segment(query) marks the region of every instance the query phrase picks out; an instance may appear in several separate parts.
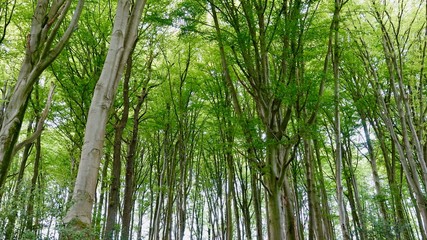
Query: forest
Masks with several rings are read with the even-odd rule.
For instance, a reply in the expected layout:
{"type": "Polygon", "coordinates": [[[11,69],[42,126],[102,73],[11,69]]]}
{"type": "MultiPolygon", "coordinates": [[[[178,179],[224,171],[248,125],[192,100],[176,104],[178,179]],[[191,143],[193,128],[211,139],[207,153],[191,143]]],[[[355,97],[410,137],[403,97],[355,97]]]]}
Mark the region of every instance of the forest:
{"type": "Polygon", "coordinates": [[[84,239],[211,240],[394,239],[409,240],[427,239],[427,84],[425,67],[427,42],[427,0],[85,0],[0,0],[0,239],[84,239]]]}

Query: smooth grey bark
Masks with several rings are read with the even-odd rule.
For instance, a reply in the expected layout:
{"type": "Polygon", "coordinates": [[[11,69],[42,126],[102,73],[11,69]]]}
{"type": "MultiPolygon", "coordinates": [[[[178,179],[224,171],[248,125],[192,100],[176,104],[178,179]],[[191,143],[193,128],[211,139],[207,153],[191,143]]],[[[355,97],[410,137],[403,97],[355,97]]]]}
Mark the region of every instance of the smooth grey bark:
{"type": "Polygon", "coordinates": [[[74,31],[83,8],[84,0],[79,0],[70,23],[58,42],[54,46],[54,41],[57,37],[59,29],[68,13],[72,0],[56,1],[50,5],[48,0],[38,0],[35,10],[32,21],[30,33],[27,37],[25,56],[18,76],[17,82],[7,105],[4,111],[0,132],[0,189],[4,184],[7,173],[12,160],[14,148],[17,141],[27,106],[27,102],[33,87],[39,77],[48,66],[55,60],[62,50],[74,31]]]}
{"type": "Polygon", "coordinates": [[[82,150],[81,158],[73,194],[72,205],[64,219],[64,223],[72,229],[86,229],[90,227],[93,203],[95,195],[98,174],[105,136],[105,129],[108,118],[108,114],[116,93],[118,83],[120,80],[127,60],[130,54],[133,45],[136,40],[142,12],[146,2],[146,0],[136,1],[134,6],[131,1],[123,0],[119,0],[117,8],[109,49],[100,78],[97,82],[89,111],[85,132],[84,143],[82,150]]]}

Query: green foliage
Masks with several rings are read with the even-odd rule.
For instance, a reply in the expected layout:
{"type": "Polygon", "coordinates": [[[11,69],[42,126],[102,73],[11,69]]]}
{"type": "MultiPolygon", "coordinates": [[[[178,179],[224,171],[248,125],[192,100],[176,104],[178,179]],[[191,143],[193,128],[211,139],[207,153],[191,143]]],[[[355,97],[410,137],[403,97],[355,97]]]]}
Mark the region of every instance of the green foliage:
{"type": "MultiPolygon", "coordinates": [[[[335,100],[332,55],[327,52],[333,5],[331,1],[302,1],[299,11],[288,1],[286,6],[276,1],[216,1],[221,37],[217,38],[209,2],[193,0],[171,1],[148,1],[134,55],[129,88],[130,115],[122,139],[122,187],[126,175],[125,164],[133,130],[133,120],[140,116],[135,163],[134,221],[133,232],[145,240],[157,218],[162,238],[168,222],[178,234],[180,212],[184,212],[185,232],[198,239],[215,238],[226,232],[226,202],[231,198],[234,238],[239,227],[241,236],[256,238],[256,213],[255,200],[259,202],[262,230],[266,234],[268,188],[265,179],[272,176],[273,163],[265,161],[269,148],[278,146],[285,149],[277,166],[284,168],[290,189],[284,196],[292,206],[304,238],[309,237],[308,163],[311,167],[317,220],[325,227],[330,221],[332,233],[329,238],[339,238],[339,220],[336,209],[336,180],[334,108],[335,100]],[[230,88],[227,84],[217,41],[224,43],[224,56],[242,113],[236,112],[230,88]],[[261,33],[266,35],[266,79],[260,79],[261,33]],[[289,122],[275,129],[279,134],[272,137],[270,129],[276,119],[283,120],[290,108],[289,122]],[[265,3],[264,33],[259,22],[255,3],[265,3]],[[148,91],[139,116],[132,113],[144,89],[148,91]],[[279,103],[276,118],[268,119],[273,103],[279,103]],[[304,141],[313,145],[312,153],[308,153],[304,141]],[[313,114],[317,114],[314,123],[307,122],[313,114]],[[232,181],[236,192],[231,192],[228,182],[232,181]],[[321,82],[325,89],[319,97],[321,82]],[[310,155],[310,163],[304,161],[310,155]],[[231,155],[232,163],[226,162],[231,155]]],[[[384,96],[399,139],[403,137],[394,94],[391,88],[391,77],[396,77],[396,72],[390,71],[385,60],[382,33],[374,14],[374,5],[350,1],[343,7],[338,41],[339,47],[340,115],[344,155],[345,204],[352,235],[369,239],[417,238],[418,223],[409,185],[393,140],[381,117],[384,110],[378,103],[378,96],[384,96]],[[377,194],[373,181],[373,168],[362,126],[362,115],[366,121],[382,189],[377,194]],[[381,218],[379,203],[385,203],[388,222],[381,218]],[[404,211],[403,222],[399,222],[398,202],[404,211]],[[350,197],[349,190],[359,195],[350,197]]],[[[111,176],[111,165],[100,175],[94,205],[95,226],[91,227],[77,221],[68,226],[59,226],[67,208],[78,167],[86,122],[92,95],[107,53],[116,4],[108,1],[87,1],[86,8],[72,38],[63,52],[40,79],[40,86],[35,86],[23,126],[29,124],[43,109],[49,81],[54,81],[57,87],[52,107],[42,135],[41,167],[34,194],[34,220],[38,222],[36,232],[25,228],[25,210],[29,203],[35,148],[31,149],[18,196],[7,189],[0,189],[0,235],[4,234],[9,216],[17,215],[15,231],[20,239],[56,238],[59,231],[64,239],[99,239],[105,220],[104,212],[111,176]]],[[[422,117],[426,90],[425,77],[420,78],[423,56],[425,19],[421,8],[415,17],[415,1],[407,0],[398,39],[393,41],[402,67],[404,91],[409,93],[409,112],[404,116],[415,121],[416,131],[425,135],[425,122],[422,117]]],[[[6,39],[0,47],[0,81],[6,90],[14,84],[25,49],[25,41],[31,16],[31,3],[19,3],[6,39]]],[[[123,113],[123,85],[120,83],[108,125],[102,167],[111,164],[113,139],[118,116],[123,113]]],[[[381,11],[388,31],[393,32],[393,24],[398,24],[397,12],[390,6],[380,6],[385,1],[376,1],[379,11],[389,10],[390,16],[381,11]]],[[[6,186],[13,190],[21,162],[20,151],[14,161],[6,186]]],[[[9,102],[5,93],[0,104],[9,102]]],[[[23,130],[21,139],[27,137],[23,130]]]]}

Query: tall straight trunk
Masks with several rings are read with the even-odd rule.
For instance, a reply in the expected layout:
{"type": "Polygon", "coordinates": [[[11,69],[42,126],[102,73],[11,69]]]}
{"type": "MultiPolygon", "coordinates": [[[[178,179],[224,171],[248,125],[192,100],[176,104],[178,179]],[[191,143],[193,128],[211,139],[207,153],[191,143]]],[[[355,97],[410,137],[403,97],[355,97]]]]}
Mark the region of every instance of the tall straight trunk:
{"type": "MultiPolygon", "coordinates": [[[[279,180],[278,175],[279,171],[276,161],[282,153],[277,146],[267,146],[267,163],[270,167],[269,171],[265,177],[265,182],[268,189],[267,200],[267,222],[269,227],[268,232],[269,239],[293,239],[295,238],[291,237],[291,233],[295,234],[293,227],[285,227],[285,220],[284,218],[285,214],[282,207],[282,194],[283,184],[279,184],[279,180]],[[285,230],[287,234],[285,238],[285,230]]],[[[274,136],[270,134],[267,135],[267,140],[273,141],[274,136]]],[[[286,195],[288,204],[291,204],[292,198],[286,195]]],[[[289,224],[293,223],[287,222],[289,224]]]]}
{"type": "MultiPolygon", "coordinates": [[[[134,110],[133,119],[133,124],[132,135],[131,140],[128,147],[128,152],[126,158],[126,169],[125,182],[124,199],[123,210],[121,236],[121,240],[126,240],[130,238],[131,220],[131,215],[134,204],[135,180],[135,160],[137,148],[138,138],[139,124],[139,120],[141,108],[149,91],[144,88],[141,95],[138,98],[138,102],[134,110]]],[[[132,66],[131,60],[129,58],[128,67],[132,66]]]]}
{"type": "Polygon", "coordinates": [[[334,119],[335,129],[335,155],[336,167],[335,171],[336,177],[336,189],[338,209],[340,226],[342,234],[344,240],[349,240],[350,238],[346,221],[346,213],[344,205],[343,193],[342,174],[342,146],[340,115],[340,98],[339,91],[340,93],[339,59],[339,48],[338,44],[339,34],[339,21],[340,17],[339,13],[342,6],[342,0],[335,0],[334,21],[334,38],[333,63],[334,87],[335,115],[334,119]]]}
{"type": "MultiPolygon", "coordinates": [[[[171,239],[172,225],[173,217],[172,219],[173,213],[173,207],[176,196],[175,194],[176,190],[176,153],[172,150],[172,154],[171,158],[167,160],[165,164],[167,165],[165,178],[166,180],[166,186],[167,192],[166,197],[167,197],[166,201],[166,205],[164,210],[163,223],[163,234],[162,239],[165,240],[171,239]]],[[[171,146],[165,146],[167,148],[171,146]]],[[[159,190],[162,191],[164,190],[159,190]]]]}
{"type": "MultiPolygon", "coordinates": [[[[225,158],[226,158],[227,166],[227,181],[226,202],[226,238],[224,239],[231,240],[233,239],[233,228],[234,222],[233,224],[232,209],[232,204],[234,197],[234,181],[235,175],[233,159],[232,152],[231,153],[232,148],[231,146],[227,146],[227,150],[225,158]]],[[[227,145],[232,145],[232,139],[231,142],[227,142],[227,145]]],[[[238,211],[236,207],[234,211],[238,211]]],[[[238,224],[238,222],[235,223],[238,224]]]]}
{"type": "MultiPolygon", "coordinates": [[[[188,95],[184,92],[189,69],[192,58],[191,57],[191,47],[189,47],[185,64],[185,66],[180,75],[180,79],[177,99],[179,103],[175,104],[174,110],[178,125],[178,130],[177,141],[175,145],[176,153],[178,164],[179,173],[177,177],[178,180],[176,188],[177,192],[176,211],[176,239],[184,239],[185,228],[187,220],[187,203],[189,184],[189,166],[193,155],[194,137],[196,117],[190,111],[189,106],[191,98],[191,94],[188,95]]],[[[173,90],[170,88],[171,95],[173,96],[173,90]]]]}
{"type": "Polygon", "coordinates": [[[252,240],[251,228],[251,219],[250,204],[248,201],[248,196],[247,198],[248,193],[245,186],[246,184],[242,182],[240,186],[245,188],[244,193],[242,193],[242,201],[241,206],[239,205],[238,198],[239,198],[235,189],[234,188],[232,194],[233,202],[234,216],[236,228],[235,228],[234,232],[237,232],[237,240],[245,239],[244,234],[248,240],[252,240]],[[242,210],[242,218],[243,224],[242,228],[240,224],[241,220],[239,210],[238,211],[239,207],[240,206],[242,210]],[[244,231],[240,230],[243,228],[244,231]]]}
{"type": "Polygon", "coordinates": [[[103,230],[104,228],[102,224],[101,226],[101,222],[103,214],[102,209],[104,209],[104,199],[107,194],[107,175],[111,157],[109,151],[107,150],[105,154],[104,160],[104,164],[102,168],[100,181],[101,183],[101,188],[99,196],[98,204],[94,213],[95,215],[94,219],[92,220],[92,224],[96,235],[100,237],[100,239],[103,235],[103,230]]]}
{"type": "Polygon", "coordinates": [[[322,206],[319,214],[318,215],[322,221],[322,225],[323,231],[325,235],[324,236],[325,239],[335,239],[334,229],[331,220],[331,214],[328,199],[328,195],[326,191],[325,181],[322,168],[321,160],[320,147],[317,141],[315,139],[314,142],[314,147],[316,155],[316,162],[315,160],[318,177],[318,180],[319,184],[318,184],[321,197],[321,204],[322,206]]]}
{"type": "MultiPolygon", "coordinates": [[[[353,182],[353,177],[352,170],[350,164],[347,163],[348,159],[346,156],[347,161],[343,161],[344,178],[347,186],[347,197],[350,207],[351,212],[349,214],[351,213],[352,221],[352,222],[354,226],[356,237],[356,239],[361,239],[361,240],[365,239],[363,235],[364,231],[363,226],[361,222],[361,217],[358,210],[357,203],[357,194],[354,189],[353,182]]],[[[350,225],[347,226],[350,227],[350,225]]],[[[348,215],[347,218],[348,220],[348,215]]]]}
{"type": "Polygon", "coordinates": [[[19,136],[21,126],[26,110],[29,97],[34,85],[39,77],[43,72],[57,57],[68,41],[77,24],[79,18],[83,7],[84,0],[79,0],[71,20],[67,28],[57,43],[53,45],[62,23],[66,17],[70,7],[72,0],[60,1],[56,1],[49,5],[49,0],[38,0],[32,20],[30,32],[27,37],[26,47],[24,59],[14,89],[7,105],[4,111],[0,131],[0,189],[4,184],[8,170],[12,160],[13,154],[13,150],[19,136]]]}
{"type": "Polygon", "coordinates": [[[379,173],[378,172],[377,161],[369,131],[367,125],[366,114],[361,111],[359,111],[359,113],[361,117],[361,121],[365,138],[367,144],[369,161],[371,166],[374,183],[375,186],[376,194],[378,197],[378,204],[382,219],[384,219],[387,223],[388,221],[388,216],[387,212],[386,199],[384,195],[385,194],[382,189],[380,181],[379,173]]]}
{"type": "Polygon", "coordinates": [[[39,136],[35,144],[36,152],[35,160],[34,161],[34,166],[33,175],[31,181],[30,193],[26,209],[26,225],[25,229],[31,232],[35,231],[34,230],[34,226],[33,221],[35,217],[34,214],[34,202],[36,191],[37,185],[37,181],[39,177],[39,171],[41,159],[41,137],[39,136]]]}
{"type": "MultiPolygon", "coordinates": [[[[232,104],[234,109],[237,114],[240,124],[244,132],[247,144],[251,147],[248,148],[248,161],[255,164],[256,160],[255,155],[256,153],[253,142],[253,137],[247,122],[245,118],[237,96],[236,90],[232,81],[230,74],[223,44],[221,31],[217,14],[213,1],[211,1],[211,5],[212,15],[214,20],[218,43],[221,56],[221,63],[224,76],[225,83],[229,91],[232,104]]],[[[261,210],[261,199],[259,196],[258,189],[256,181],[256,176],[255,169],[251,169],[252,173],[251,179],[251,186],[253,191],[255,204],[255,211],[257,235],[258,239],[263,239],[263,232],[261,210]]],[[[280,194],[276,192],[276,197],[272,197],[270,194],[270,200],[280,205],[280,194]]],[[[280,211],[277,217],[278,221],[281,221],[280,211]]],[[[281,208],[280,206],[275,206],[276,209],[280,210],[281,208]]],[[[280,227],[278,231],[280,232],[282,228],[280,227]]],[[[279,238],[282,237],[279,233],[279,238]]],[[[279,189],[276,191],[281,191],[279,189]]]]}
{"type": "MultiPolygon", "coordinates": [[[[98,174],[105,136],[105,129],[108,118],[108,114],[116,93],[118,83],[121,78],[124,67],[136,39],[143,9],[145,5],[145,0],[138,1],[132,6],[131,1],[125,0],[119,0],[116,13],[109,49],[100,78],[97,82],[89,111],[85,132],[84,143],[82,150],[81,159],[78,172],[73,194],[73,203],[66,215],[64,222],[69,228],[85,230],[89,229],[91,221],[91,216],[98,174]]],[[[69,238],[65,234],[64,238],[69,238]]]]}
{"type": "MultiPolygon", "coordinates": [[[[250,168],[247,164],[246,166],[240,165],[236,165],[233,170],[238,173],[238,178],[236,181],[236,186],[238,186],[239,191],[238,192],[234,191],[233,197],[234,209],[236,209],[235,214],[235,220],[237,227],[235,233],[237,230],[237,239],[245,239],[252,240],[252,215],[253,211],[251,211],[251,193],[249,190],[250,182],[247,182],[251,175],[247,175],[247,173],[250,173],[250,168]],[[243,231],[241,231],[239,223],[240,222],[240,211],[242,212],[242,227],[243,231]],[[237,183],[240,183],[239,186],[237,183]]],[[[236,164],[241,164],[240,162],[236,164]]]]}
{"type": "MultiPolygon", "coordinates": [[[[361,43],[364,49],[360,49],[362,58],[363,58],[366,70],[371,73],[370,84],[374,87],[376,99],[380,109],[378,112],[384,124],[390,135],[392,143],[393,155],[396,150],[410,190],[414,193],[414,194],[419,211],[416,213],[421,215],[423,222],[427,222],[427,205],[426,200],[422,193],[421,181],[419,179],[419,171],[417,171],[417,164],[415,161],[413,151],[409,137],[405,115],[403,111],[400,93],[397,93],[394,72],[390,58],[390,54],[388,47],[387,40],[383,39],[383,44],[386,57],[387,67],[389,72],[391,92],[395,97],[397,113],[397,118],[395,119],[391,111],[395,111],[389,107],[389,99],[386,100],[384,96],[379,82],[380,78],[377,69],[373,65],[372,60],[366,48],[366,44],[362,39],[361,43]],[[401,130],[396,131],[396,127],[395,120],[401,125],[401,130]]],[[[389,182],[391,181],[390,177],[394,177],[394,173],[392,171],[394,168],[394,164],[387,164],[389,182]]],[[[421,231],[426,235],[426,229],[423,224],[419,225],[421,231]]],[[[382,151],[387,152],[386,148],[381,140],[380,140],[382,151]]],[[[390,39],[386,37],[386,30],[382,29],[384,34],[383,38],[390,39]]],[[[376,131],[379,138],[381,131],[376,131]]],[[[394,161],[395,157],[391,157],[392,161],[394,161]]],[[[381,138],[385,139],[384,133],[381,138]]],[[[393,184],[391,185],[393,194],[393,184]]],[[[387,160],[386,154],[384,159],[387,160]]],[[[395,189],[399,189],[398,185],[395,189]]],[[[394,194],[401,194],[398,192],[394,194]]],[[[399,195],[396,199],[400,198],[399,195]]],[[[380,124],[376,123],[377,126],[380,124]]],[[[381,127],[376,128],[380,129],[381,127]]]]}
{"type": "Polygon", "coordinates": [[[304,140],[304,162],[306,174],[307,186],[307,196],[309,216],[309,221],[308,226],[309,234],[308,239],[321,239],[326,237],[322,230],[320,226],[321,216],[317,215],[319,213],[318,208],[318,195],[316,190],[315,181],[314,170],[314,166],[315,160],[314,162],[313,156],[312,143],[308,140],[304,140]]]}
{"type": "Polygon", "coordinates": [[[123,108],[122,115],[115,127],[115,134],[113,146],[113,158],[112,179],[110,187],[109,196],[108,212],[106,224],[106,228],[105,232],[104,239],[113,239],[113,237],[119,235],[119,230],[116,226],[117,222],[117,214],[120,204],[121,166],[122,165],[121,160],[122,142],[124,130],[126,126],[128,120],[129,114],[129,83],[131,75],[132,67],[132,54],[135,47],[136,41],[135,41],[127,60],[126,65],[126,70],[123,83],[123,108]]]}
{"type": "MultiPolygon", "coordinates": [[[[257,182],[258,178],[256,170],[251,167],[250,172],[251,170],[251,177],[250,175],[251,181],[250,185],[251,183],[252,199],[254,204],[255,220],[256,226],[256,230],[257,236],[256,234],[256,239],[261,240],[263,240],[263,226],[262,222],[261,203],[261,192],[259,187],[258,186],[257,182]]],[[[252,155],[252,151],[248,149],[248,154],[249,158],[253,157],[252,155]]]]}
{"type": "MultiPolygon", "coordinates": [[[[157,185],[158,189],[156,194],[156,198],[153,197],[152,200],[155,204],[154,208],[151,210],[152,214],[150,219],[151,223],[150,227],[149,238],[151,240],[156,240],[160,239],[161,218],[164,211],[163,212],[165,197],[164,189],[166,184],[166,180],[165,180],[167,172],[168,162],[170,162],[172,158],[169,148],[171,143],[170,134],[171,128],[169,123],[167,123],[164,130],[164,136],[162,149],[159,149],[159,154],[157,161],[157,170],[158,174],[157,179],[157,185]],[[164,151],[163,152],[163,156],[161,156],[160,152],[164,151]]],[[[166,107],[167,115],[166,119],[170,118],[169,117],[170,110],[170,106],[168,103],[166,107]]]]}
{"type": "Polygon", "coordinates": [[[391,150],[389,151],[386,145],[387,143],[384,127],[380,126],[377,119],[373,120],[372,118],[369,118],[369,121],[374,128],[377,137],[380,144],[380,148],[383,156],[386,167],[387,177],[388,183],[390,187],[390,191],[393,209],[395,213],[395,225],[402,227],[400,231],[396,234],[398,239],[411,239],[410,227],[405,226],[409,221],[406,217],[404,211],[402,195],[402,183],[398,181],[398,171],[401,167],[397,160],[395,143],[392,141],[390,142],[391,146],[391,150]]]}

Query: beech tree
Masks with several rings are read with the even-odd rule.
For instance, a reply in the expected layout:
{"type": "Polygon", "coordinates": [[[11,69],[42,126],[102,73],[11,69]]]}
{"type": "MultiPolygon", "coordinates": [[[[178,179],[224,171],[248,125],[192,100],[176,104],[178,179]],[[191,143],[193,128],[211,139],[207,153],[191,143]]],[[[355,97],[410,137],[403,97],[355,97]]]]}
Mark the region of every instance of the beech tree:
{"type": "Polygon", "coordinates": [[[0,185],[0,235],[7,239],[376,239],[426,239],[426,135],[425,112],[426,76],[425,69],[427,1],[408,0],[332,1],[317,0],[271,1],[224,0],[94,1],[86,2],[77,24],[70,29],[82,2],[44,1],[44,6],[7,0],[0,7],[0,28],[7,25],[6,35],[0,44],[0,77],[2,96],[0,117],[20,126],[13,131],[14,142],[2,152],[10,152],[0,159],[3,179],[0,185]],[[18,76],[21,58],[25,56],[32,85],[26,85],[18,76]],[[17,121],[11,121],[14,97],[24,104],[17,121]],[[31,45],[40,40],[39,48],[31,45]]]}
{"type": "Polygon", "coordinates": [[[118,84],[127,60],[131,52],[137,37],[139,24],[143,9],[145,5],[145,1],[137,1],[134,6],[130,1],[123,1],[118,1],[118,4],[109,49],[100,78],[97,83],[89,110],[88,119],[86,125],[84,143],[76,181],[74,189],[72,206],[68,211],[64,221],[70,228],[83,230],[90,226],[98,173],[105,135],[105,129],[109,111],[115,96],[118,84]]]}

